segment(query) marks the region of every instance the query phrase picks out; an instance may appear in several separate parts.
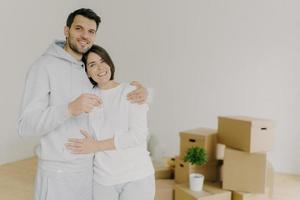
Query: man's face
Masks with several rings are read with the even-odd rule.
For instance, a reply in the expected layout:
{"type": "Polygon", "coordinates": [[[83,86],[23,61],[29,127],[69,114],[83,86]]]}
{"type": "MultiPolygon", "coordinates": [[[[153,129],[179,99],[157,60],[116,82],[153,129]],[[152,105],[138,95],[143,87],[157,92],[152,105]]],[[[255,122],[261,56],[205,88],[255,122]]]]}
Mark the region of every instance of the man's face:
{"type": "Polygon", "coordinates": [[[69,53],[78,55],[82,55],[90,49],[94,42],[96,37],[96,32],[97,26],[95,21],[80,15],[77,15],[74,19],[74,20],[70,28],[69,27],[65,27],[65,35],[67,40],[67,44],[66,49],[69,53]]]}

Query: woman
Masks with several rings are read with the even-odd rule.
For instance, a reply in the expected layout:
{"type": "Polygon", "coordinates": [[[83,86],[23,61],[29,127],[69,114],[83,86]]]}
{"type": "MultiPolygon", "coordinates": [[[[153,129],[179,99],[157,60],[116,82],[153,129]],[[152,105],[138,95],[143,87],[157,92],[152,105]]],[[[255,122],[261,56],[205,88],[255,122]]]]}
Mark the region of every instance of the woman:
{"type": "Polygon", "coordinates": [[[119,83],[114,80],[115,67],[108,53],[100,46],[95,45],[83,56],[83,62],[85,63],[87,75],[94,86],[93,92],[101,98],[103,104],[99,107],[94,109],[89,115],[89,123],[92,128],[94,137],[85,130],[80,130],[85,137],[84,139],[70,139],[66,146],[72,153],[79,154],[95,153],[94,166],[94,181],[93,188],[94,200],[101,200],[105,199],[110,200],[154,200],[155,188],[154,171],[147,147],[147,138],[148,134],[147,121],[148,104],[139,105],[128,102],[126,94],[134,89],[134,87],[124,83],[119,83]]]}

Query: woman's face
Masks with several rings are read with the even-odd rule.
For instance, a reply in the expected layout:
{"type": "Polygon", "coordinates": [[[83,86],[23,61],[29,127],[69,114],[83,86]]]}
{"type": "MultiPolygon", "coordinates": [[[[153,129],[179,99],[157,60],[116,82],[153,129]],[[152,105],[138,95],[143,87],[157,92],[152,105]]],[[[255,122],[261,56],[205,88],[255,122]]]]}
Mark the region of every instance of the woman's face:
{"type": "Polygon", "coordinates": [[[91,52],[88,54],[87,61],[87,74],[89,78],[91,78],[101,86],[104,85],[110,81],[111,75],[111,71],[109,65],[105,62],[103,60],[99,55],[93,52],[91,52]]]}

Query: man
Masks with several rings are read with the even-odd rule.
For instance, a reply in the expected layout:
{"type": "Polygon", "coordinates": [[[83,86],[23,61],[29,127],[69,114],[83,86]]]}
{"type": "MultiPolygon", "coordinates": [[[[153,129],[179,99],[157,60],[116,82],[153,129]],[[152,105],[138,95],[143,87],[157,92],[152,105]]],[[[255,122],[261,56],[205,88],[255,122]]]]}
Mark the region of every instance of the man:
{"type": "MultiPolygon", "coordinates": [[[[100,17],[90,9],[78,9],[69,15],[64,30],[66,41],[55,41],[48,49],[32,66],[27,76],[20,116],[18,122],[18,131],[21,136],[37,135],[41,136],[40,143],[37,149],[37,153],[39,160],[38,169],[36,179],[35,200],[92,200],[92,163],[93,155],[89,154],[85,155],[75,155],[66,150],[64,145],[68,140],[68,138],[77,138],[82,137],[80,129],[89,130],[87,113],[101,104],[101,100],[95,95],[89,93],[92,86],[87,77],[84,69],[84,65],[81,60],[83,54],[89,50],[94,43],[99,24],[101,21],[100,17]]],[[[147,89],[136,83],[138,89],[128,96],[129,100],[136,103],[143,103],[147,97],[147,89]]]]}

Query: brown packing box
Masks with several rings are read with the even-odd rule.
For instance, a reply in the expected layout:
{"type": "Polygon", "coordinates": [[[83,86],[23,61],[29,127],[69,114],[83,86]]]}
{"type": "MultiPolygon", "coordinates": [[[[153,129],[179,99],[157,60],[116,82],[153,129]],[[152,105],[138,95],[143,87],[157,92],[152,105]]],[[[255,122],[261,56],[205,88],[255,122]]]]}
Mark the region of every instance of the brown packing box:
{"type": "Polygon", "coordinates": [[[268,193],[262,194],[253,193],[239,192],[233,191],[232,194],[232,200],[271,200],[271,199],[268,195],[268,193]]]}
{"type": "Polygon", "coordinates": [[[273,166],[270,162],[268,162],[267,177],[267,185],[268,191],[266,192],[270,195],[268,195],[271,199],[273,198],[274,188],[274,172],[275,174],[273,166]]]}
{"type": "Polygon", "coordinates": [[[236,149],[250,153],[259,152],[265,152],[271,150],[274,142],[274,125],[271,120],[263,119],[259,119],[248,117],[236,116],[231,117],[218,117],[218,142],[225,144],[228,147],[236,149]]]}
{"type": "Polygon", "coordinates": [[[267,168],[267,157],[266,153],[248,153],[228,148],[225,149],[223,172],[223,189],[245,192],[260,193],[266,193],[267,168]]]}
{"type": "Polygon", "coordinates": [[[200,173],[205,176],[205,181],[215,181],[217,177],[217,163],[215,162],[211,162],[201,166],[193,165],[189,163],[185,162],[178,157],[176,157],[175,160],[175,179],[176,183],[185,183],[189,181],[189,174],[195,172],[200,173]]]}
{"type": "Polygon", "coordinates": [[[164,158],[164,160],[160,161],[156,161],[152,160],[153,165],[155,172],[155,179],[174,179],[175,161],[175,156],[174,158],[168,157],[169,158],[164,158]],[[172,164],[171,162],[172,160],[172,164]]]}
{"type": "Polygon", "coordinates": [[[221,188],[214,185],[212,185],[204,184],[203,189],[203,191],[195,192],[190,190],[188,184],[181,184],[175,186],[175,200],[231,200],[231,192],[226,190],[221,189],[221,188]]]}
{"type": "Polygon", "coordinates": [[[155,181],[156,187],[155,196],[155,200],[174,200],[174,193],[175,181],[172,179],[156,179],[155,181]]]}
{"type": "Polygon", "coordinates": [[[174,170],[167,167],[161,166],[155,166],[154,164],[155,174],[155,179],[173,179],[174,177],[174,170]]]}
{"type": "Polygon", "coordinates": [[[215,153],[216,151],[217,135],[217,131],[215,129],[203,128],[197,128],[192,130],[182,131],[180,133],[180,158],[183,160],[185,156],[188,149],[195,146],[203,147],[206,150],[208,158],[208,161],[215,161],[216,157],[215,153]]]}
{"type": "Polygon", "coordinates": [[[232,200],[271,200],[273,196],[273,188],[274,174],[274,170],[271,163],[268,162],[267,177],[266,188],[266,192],[262,194],[254,193],[240,192],[236,191],[232,191],[232,200]]]}

